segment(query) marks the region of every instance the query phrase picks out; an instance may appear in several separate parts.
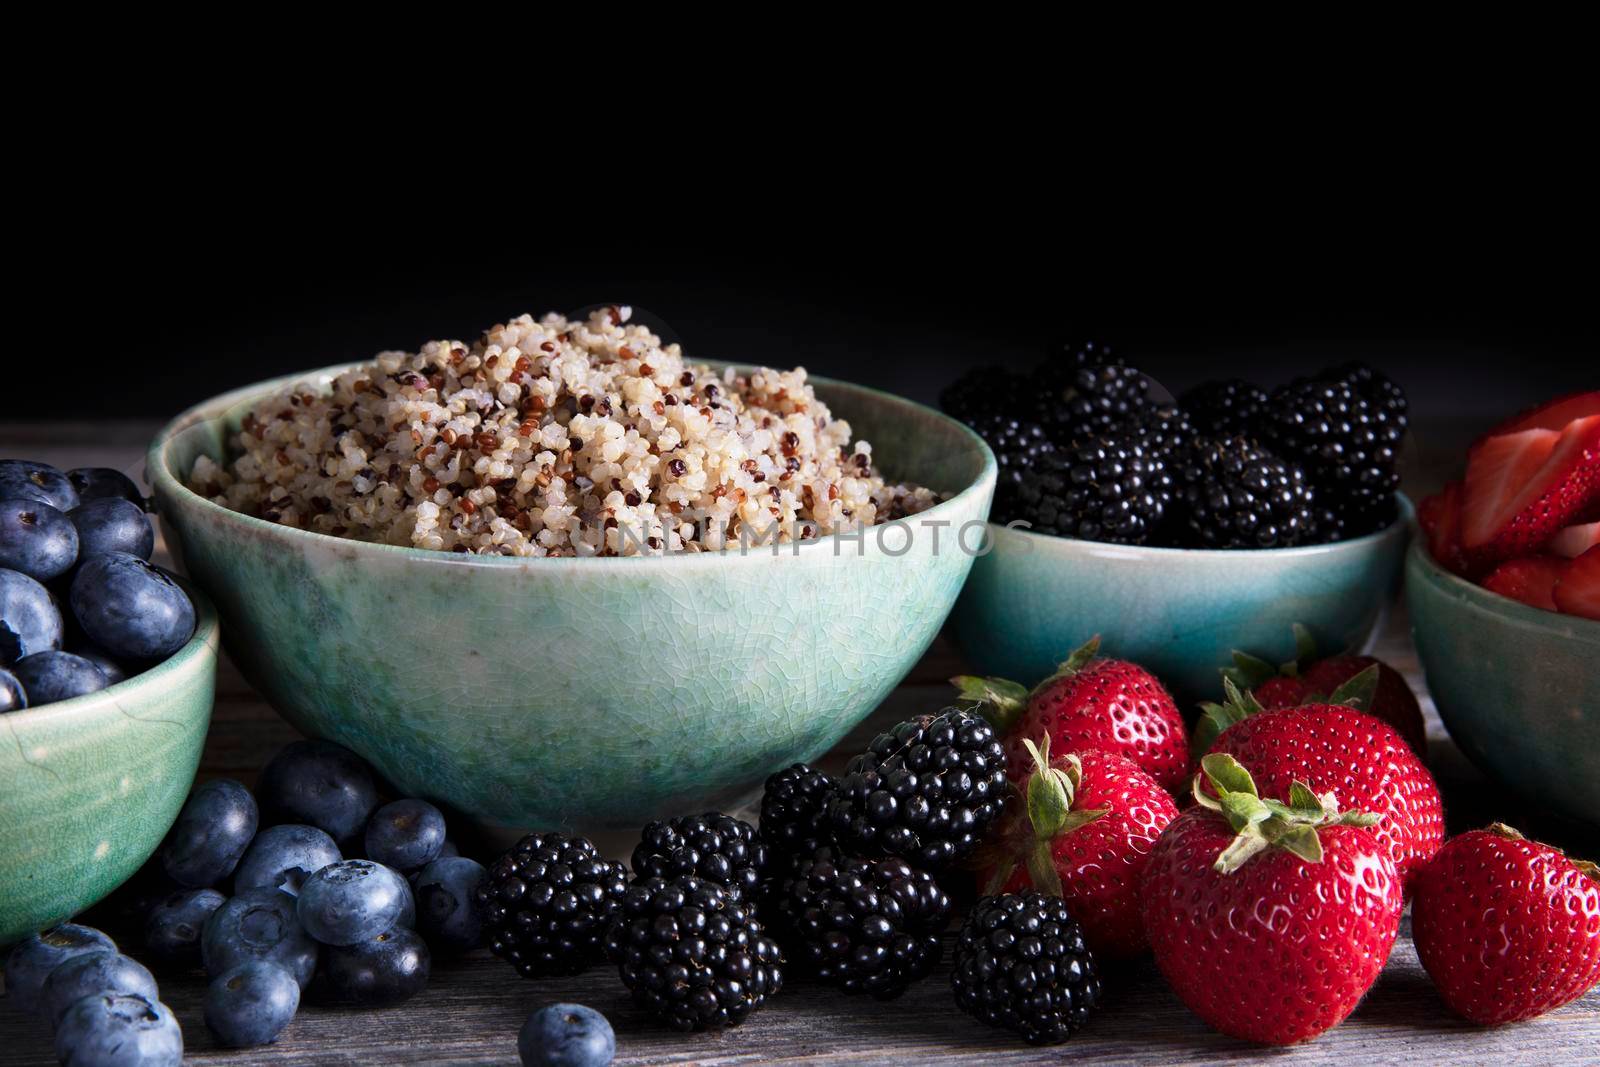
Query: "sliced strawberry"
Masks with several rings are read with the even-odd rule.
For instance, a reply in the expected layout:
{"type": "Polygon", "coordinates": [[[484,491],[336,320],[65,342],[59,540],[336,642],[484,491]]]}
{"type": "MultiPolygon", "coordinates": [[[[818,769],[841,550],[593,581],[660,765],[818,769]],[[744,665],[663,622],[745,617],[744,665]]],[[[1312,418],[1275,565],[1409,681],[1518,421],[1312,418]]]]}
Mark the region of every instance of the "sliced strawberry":
{"type": "Polygon", "coordinates": [[[1490,438],[1477,445],[1469,457],[1462,499],[1462,545],[1469,566],[1475,571],[1486,570],[1507,559],[1534,554],[1562,528],[1574,522],[1600,499],[1600,414],[1574,420],[1561,431],[1535,428],[1490,438]]]}
{"type": "Polygon", "coordinates": [[[1430,553],[1441,566],[1456,573],[1466,573],[1467,568],[1461,546],[1461,508],[1463,484],[1460,480],[1449,483],[1441,492],[1424,499],[1418,510],[1419,521],[1425,534],[1430,553]]]}
{"type": "Polygon", "coordinates": [[[1561,612],[1589,619],[1600,620],[1600,545],[1589,549],[1568,565],[1565,574],[1555,588],[1554,597],[1555,608],[1561,612]]]}
{"type": "Polygon", "coordinates": [[[1569,394],[1551,400],[1519,414],[1495,427],[1476,442],[1473,447],[1490,438],[1532,429],[1563,430],[1569,423],[1578,419],[1600,414],[1600,389],[1569,394]]]}
{"type": "Polygon", "coordinates": [[[1600,543],[1600,521],[1567,527],[1558,532],[1548,545],[1549,550],[1556,555],[1571,559],[1582,555],[1591,548],[1600,543]]]}
{"type": "Polygon", "coordinates": [[[1538,556],[1507,561],[1495,569],[1482,583],[1483,588],[1535,608],[1553,612],[1558,610],[1553,592],[1571,565],[1567,560],[1545,556],[1538,556]]]}

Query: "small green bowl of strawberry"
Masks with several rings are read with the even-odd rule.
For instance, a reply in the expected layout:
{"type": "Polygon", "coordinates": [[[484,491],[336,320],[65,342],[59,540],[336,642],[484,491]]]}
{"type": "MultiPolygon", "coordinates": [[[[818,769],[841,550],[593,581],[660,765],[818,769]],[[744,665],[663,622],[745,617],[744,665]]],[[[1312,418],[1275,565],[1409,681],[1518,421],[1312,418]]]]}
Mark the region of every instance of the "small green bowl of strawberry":
{"type": "Polygon", "coordinates": [[[1468,452],[1464,476],[1424,502],[1420,514],[1424,534],[1406,560],[1406,596],[1419,655],[1438,711],[1456,743],[1480,767],[1538,801],[1584,822],[1600,826],[1600,524],[1600,393],[1566,396],[1507,421],[1481,437],[1468,452]]]}

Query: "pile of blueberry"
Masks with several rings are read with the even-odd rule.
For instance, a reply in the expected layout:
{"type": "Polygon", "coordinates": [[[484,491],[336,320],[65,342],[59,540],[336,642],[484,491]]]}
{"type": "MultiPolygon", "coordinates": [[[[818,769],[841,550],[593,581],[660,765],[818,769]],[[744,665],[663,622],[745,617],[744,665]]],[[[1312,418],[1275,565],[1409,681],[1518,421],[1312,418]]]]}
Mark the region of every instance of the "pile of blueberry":
{"type": "Polygon", "coordinates": [[[167,573],[149,563],[155,536],[138,489],[125,475],[111,469],[87,468],[63,472],[47,465],[18,460],[0,460],[0,713],[72,698],[103,689],[162,661],[182,647],[194,633],[195,611],[189,598],[167,573]]]}
{"type": "MultiPolygon", "coordinates": [[[[144,957],[156,970],[171,974],[203,968],[210,981],[204,1004],[205,1023],[219,1043],[232,1048],[275,1042],[303,1002],[360,1008],[398,1004],[425,988],[433,956],[463,952],[479,944],[481,925],[473,897],[484,868],[456,852],[441,811],[425,801],[405,798],[381,805],[377,780],[366,762],[342,747],[325,741],[299,741],[286,746],[265,766],[254,794],[236,781],[218,778],[196,786],[150,864],[122,892],[119,907],[143,923],[144,957]]],[[[154,989],[109,970],[94,992],[105,996],[154,995],[154,989]]]]}

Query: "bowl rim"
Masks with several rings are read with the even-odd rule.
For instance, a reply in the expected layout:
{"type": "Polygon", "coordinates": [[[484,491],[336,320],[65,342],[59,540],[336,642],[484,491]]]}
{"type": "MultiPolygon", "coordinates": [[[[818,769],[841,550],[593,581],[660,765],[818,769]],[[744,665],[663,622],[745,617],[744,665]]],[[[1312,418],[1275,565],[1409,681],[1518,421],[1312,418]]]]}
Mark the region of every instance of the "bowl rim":
{"type": "Polygon", "coordinates": [[[1421,577],[1474,607],[1504,617],[1506,621],[1530,625],[1544,629],[1577,625],[1579,637],[1600,637],[1600,621],[1559,612],[1548,611],[1530,606],[1487,589],[1441,566],[1431,555],[1421,538],[1412,545],[1407,557],[1408,565],[1414,562],[1420,569],[1421,577]],[[1591,633],[1585,634],[1584,629],[1591,629],[1591,633]]]}
{"type": "Polygon", "coordinates": [[[177,681],[180,673],[192,668],[195,662],[209,656],[215,660],[217,653],[219,620],[214,603],[187,578],[162,569],[178,581],[196,609],[195,631],[184,645],[161,662],[106,688],[61,701],[0,713],[0,719],[13,725],[36,724],[77,714],[89,714],[115,702],[118,694],[127,694],[135,686],[159,686],[165,681],[177,681]]]}
{"type": "MultiPolygon", "coordinates": [[[[371,361],[359,360],[294,373],[236,388],[193,405],[162,426],[146,451],[147,474],[159,508],[164,494],[190,505],[196,504],[225,520],[242,520],[246,528],[283,535],[290,542],[305,538],[308,545],[343,546],[356,553],[368,550],[400,559],[414,559],[447,566],[528,568],[580,568],[592,570],[649,565],[703,566],[726,565],[736,560],[816,556],[831,546],[834,556],[840,556],[841,533],[784,545],[777,551],[768,545],[753,546],[752,551],[684,552],[667,554],[602,557],[514,557],[451,552],[359,540],[290,527],[235,511],[193,491],[170,470],[165,451],[178,435],[196,425],[217,418],[239,404],[294,383],[334,375],[371,361]]],[[[943,518],[967,507],[975,495],[992,491],[998,476],[997,460],[986,442],[967,425],[933,408],[885,390],[807,373],[807,383],[855,392],[872,399],[917,410],[959,430],[958,437],[975,447],[982,464],[976,476],[945,500],[924,511],[864,528],[860,537],[847,535],[858,544],[857,555],[865,555],[866,532],[943,518]]],[[[751,365],[718,360],[696,361],[720,371],[729,367],[744,373],[759,369],[751,365]]]]}
{"type": "Polygon", "coordinates": [[[1257,549],[1221,549],[1123,544],[1064,537],[1012,526],[990,519],[988,525],[1005,531],[1008,536],[1021,536],[1038,543],[1041,551],[1090,551],[1098,554],[1108,551],[1118,555],[1148,555],[1155,558],[1174,558],[1216,560],[1263,558],[1286,559],[1301,556],[1315,556],[1377,543],[1414,527],[1415,509],[1409,497],[1397,489],[1393,494],[1399,514],[1393,522],[1371,533],[1347,540],[1299,546],[1257,549]]]}

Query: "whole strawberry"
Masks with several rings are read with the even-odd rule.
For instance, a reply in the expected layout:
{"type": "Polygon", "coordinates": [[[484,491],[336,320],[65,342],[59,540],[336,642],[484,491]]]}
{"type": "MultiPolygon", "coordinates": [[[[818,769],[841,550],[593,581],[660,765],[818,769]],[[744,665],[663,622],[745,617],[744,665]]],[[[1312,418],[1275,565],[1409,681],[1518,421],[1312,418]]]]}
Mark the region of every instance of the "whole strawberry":
{"type": "Polygon", "coordinates": [[[1101,751],[1123,755],[1171,792],[1182,788],[1189,771],[1188,739],[1181,716],[1170,694],[1154,676],[1137,664],[1098,656],[1098,635],[1071,654],[1055,673],[1030,691],[1008,680],[965,676],[953,679],[964,698],[984,702],[1003,733],[1012,777],[1019,780],[1030,774],[1032,766],[1023,741],[1048,736],[1054,751],[1082,753],[1101,751]]]}
{"type": "Polygon", "coordinates": [[[1413,935],[1419,957],[1449,1008],[1478,1025],[1495,1025],[1529,1019],[1573,1001],[1600,981],[1600,867],[1573,860],[1554,848],[1528,840],[1509,827],[1497,824],[1452,838],[1416,876],[1413,906],[1413,935]]]}
{"type": "Polygon", "coordinates": [[[1248,771],[1226,755],[1211,754],[1201,762],[1212,792],[1194,788],[1198,805],[1176,818],[1157,842],[1142,877],[1141,910],[1158,968],[1181,1000],[1212,1027],[1230,1036],[1271,1044],[1289,1044],[1313,1038],[1346,1018],[1377,978],[1394,943],[1404,903],[1400,880],[1386,846],[1369,828],[1376,817],[1370,813],[1340,812],[1333,794],[1315,795],[1303,781],[1292,784],[1286,803],[1261,797],[1248,771]]]}
{"type": "Polygon", "coordinates": [[[1206,718],[1213,722],[1228,722],[1208,751],[1230,755],[1246,767],[1270,796],[1285,792],[1294,781],[1305,781],[1315,790],[1333,790],[1353,808],[1386,816],[1373,832],[1386,844],[1404,880],[1436,853],[1444,837],[1443,807],[1439,791],[1429,771],[1396,730],[1375,717],[1350,706],[1316,703],[1278,710],[1263,710],[1249,693],[1241,694],[1230,680],[1225,682],[1229,703],[1207,707],[1206,718]]]}
{"type": "Polygon", "coordinates": [[[1036,768],[1027,781],[1024,805],[1012,815],[989,851],[994,862],[980,875],[981,894],[1019,893],[1031,888],[1065,900],[1097,958],[1131,957],[1148,949],[1136,898],[1139,878],[1154,842],[1178,812],[1170,795],[1132,762],[1114,753],[1088,752],[1051,761],[1047,735],[1036,748],[1031,740],[1024,742],[1036,768]]]}

